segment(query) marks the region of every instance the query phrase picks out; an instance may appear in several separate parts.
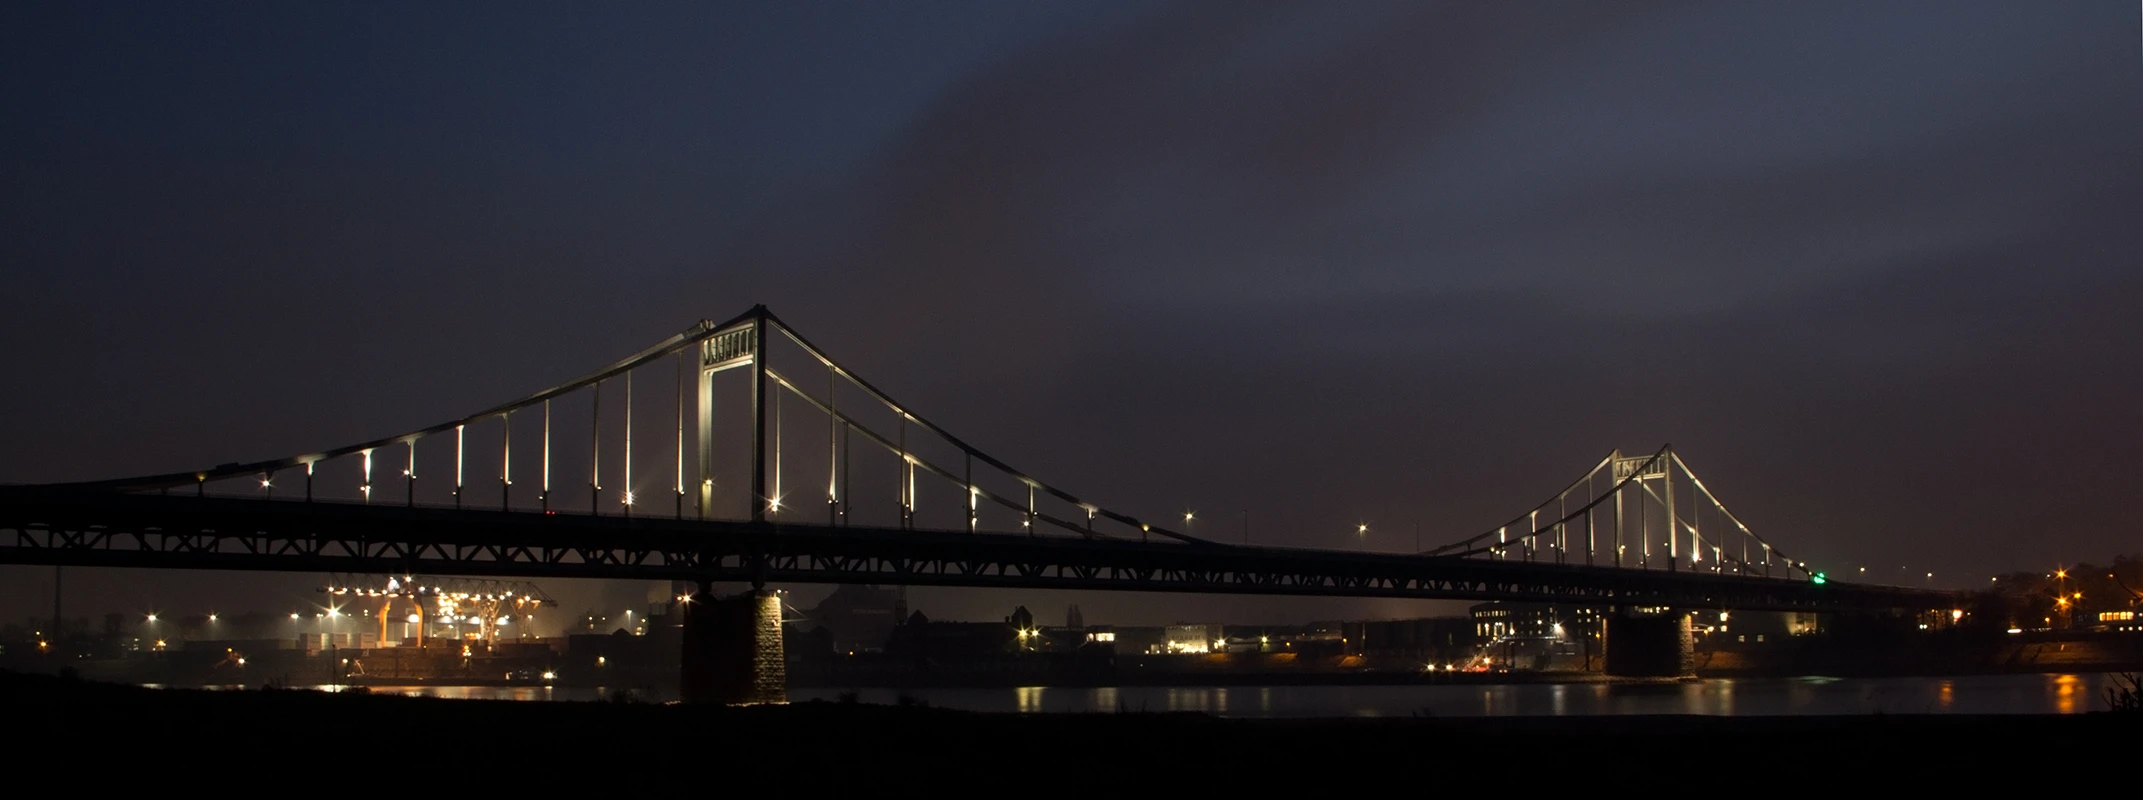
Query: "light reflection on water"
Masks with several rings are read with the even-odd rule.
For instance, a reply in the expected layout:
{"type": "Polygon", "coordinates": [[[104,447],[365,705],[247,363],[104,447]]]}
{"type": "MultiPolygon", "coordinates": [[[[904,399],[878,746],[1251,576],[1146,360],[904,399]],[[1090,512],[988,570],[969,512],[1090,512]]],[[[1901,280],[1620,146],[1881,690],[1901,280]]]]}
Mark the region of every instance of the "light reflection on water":
{"type": "MultiPolygon", "coordinates": [[[[1927,678],[1842,678],[1721,679],[1659,684],[1521,684],[1487,685],[1179,687],[864,689],[791,689],[791,702],[836,701],[849,690],[863,703],[893,705],[905,696],[937,708],[1022,713],[1192,712],[1239,717],[1575,716],[1594,715],[1830,715],[1946,713],[1991,714],[2079,713],[2101,709],[2109,678],[2101,674],[2036,674],[1927,678]]],[[[602,688],[409,686],[369,688],[374,693],[465,699],[589,701],[609,696],[602,688]]]]}

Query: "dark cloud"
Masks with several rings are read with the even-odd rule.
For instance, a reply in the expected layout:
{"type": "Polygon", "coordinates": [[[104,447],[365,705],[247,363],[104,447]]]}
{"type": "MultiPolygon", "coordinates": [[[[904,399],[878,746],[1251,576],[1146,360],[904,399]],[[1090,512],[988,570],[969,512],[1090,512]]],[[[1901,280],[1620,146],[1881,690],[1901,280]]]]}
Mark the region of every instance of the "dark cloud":
{"type": "MultiPolygon", "coordinates": [[[[1965,576],[2134,549],[2121,498],[2143,475],[2135,424],[2143,233],[2143,63],[2132,6],[1898,3],[1194,4],[1048,8],[926,6],[836,14],[711,6],[602,16],[547,8],[512,21],[434,10],[427,25],[344,11],[98,14],[27,7],[11,10],[5,212],[0,231],[11,310],[0,329],[20,391],[0,401],[0,480],[91,477],[279,454],[419,425],[543,385],[689,324],[763,301],[908,403],[1002,457],[1075,491],[1157,518],[1190,506],[1228,526],[1247,508],[1258,541],[1351,548],[1361,519],[1389,549],[1471,533],[1537,501],[1610,449],[1674,444],[1745,519],[1805,558],[1965,576]]],[[[1136,619],[1416,612],[1417,605],[933,592],[918,598],[955,616],[998,616],[1014,600],[1136,619]]],[[[27,581],[11,610],[40,602],[27,581]]]]}

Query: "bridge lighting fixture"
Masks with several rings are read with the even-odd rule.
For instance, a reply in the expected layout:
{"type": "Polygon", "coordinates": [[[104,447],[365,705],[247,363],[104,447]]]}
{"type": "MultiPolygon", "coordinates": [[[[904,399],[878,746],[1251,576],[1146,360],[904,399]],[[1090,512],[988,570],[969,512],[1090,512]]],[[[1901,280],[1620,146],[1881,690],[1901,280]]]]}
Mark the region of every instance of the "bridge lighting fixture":
{"type": "Polygon", "coordinates": [[[218,619],[218,615],[211,613],[208,617],[208,622],[216,622],[218,619]]]}
{"type": "Polygon", "coordinates": [[[289,616],[290,619],[294,621],[300,619],[300,614],[296,612],[292,612],[289,616]]]}
{"type": "Polygon", "coordinates": [[[635,501],[635,494],[630,491],[626,491],[624,498],[624,504],[628,506],[633,505],[635,501]]]}
{"type": "Polygon", "coordinates": [[[158,617],[155,613],[151,613],[146,615],[146,621],[153,623],[158,621],[158,617]]]}

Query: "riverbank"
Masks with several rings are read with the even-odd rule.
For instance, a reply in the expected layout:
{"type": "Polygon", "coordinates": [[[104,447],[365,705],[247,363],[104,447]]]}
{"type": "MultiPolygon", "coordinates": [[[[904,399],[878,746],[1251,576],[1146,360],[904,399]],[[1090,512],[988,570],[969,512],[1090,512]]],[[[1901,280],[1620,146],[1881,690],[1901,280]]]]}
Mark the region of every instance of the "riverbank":
{"type": "MultiPolygon", "coordinates": [[[[636,781],[698,776],[703,784],[813,790],[973,789],[973,781],[1008,780],[1061,789],[1135,781],[1253,781],[1260,786],[1398,781],[1422,788],[1506,781],[1520,765],[1528,779],[1559,774],[1580,777],[1647,764],[1669,767],[1681,778],[1692,772],[1835,785],[1847,775],[1835,768],[1877,768],[1883,776],[1959,777],[2009,769],[2023,746],[2077,765],[2130,750],[2143,717],[2107,714],[1986,716],[1912,715],[1761,717],[1654,716],[1244,720],[1183,713],[1069,714],[985,714],[903,705],[826,702],[743,708],[592,702],[526,703],[291,691],[153,690],[34,675],[0,674],[0,703],[5,705],[15,763],[64,768],[127,763],[256,770],[338,763],[388,742],[423,743],[458,764],[491,765],[523,775],[587,763],[636,781]]],[[[100,775],[100,781],[155,774],[145,771],[100,775]]]]}

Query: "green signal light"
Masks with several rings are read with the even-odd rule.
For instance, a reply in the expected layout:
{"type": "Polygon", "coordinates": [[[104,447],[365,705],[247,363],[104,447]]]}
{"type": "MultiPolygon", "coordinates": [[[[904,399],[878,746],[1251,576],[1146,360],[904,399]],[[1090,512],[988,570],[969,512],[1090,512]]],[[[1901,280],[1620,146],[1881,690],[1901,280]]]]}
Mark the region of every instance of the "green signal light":
{"type": "Polygon", "coordinates": [[[1826,574],[1822,572],[1817,572],[1812,577],[1813,584],[1821,585],[1827,582],[1826,574]]]}

